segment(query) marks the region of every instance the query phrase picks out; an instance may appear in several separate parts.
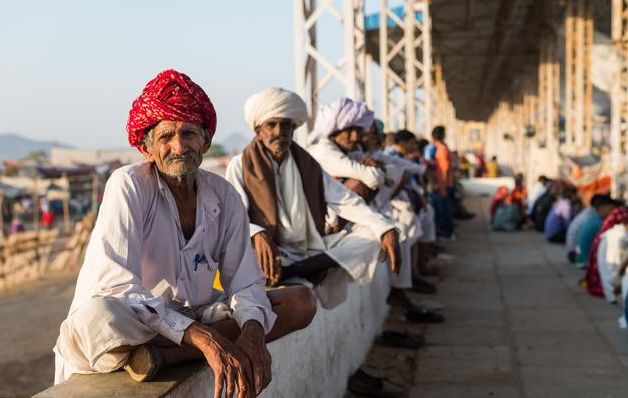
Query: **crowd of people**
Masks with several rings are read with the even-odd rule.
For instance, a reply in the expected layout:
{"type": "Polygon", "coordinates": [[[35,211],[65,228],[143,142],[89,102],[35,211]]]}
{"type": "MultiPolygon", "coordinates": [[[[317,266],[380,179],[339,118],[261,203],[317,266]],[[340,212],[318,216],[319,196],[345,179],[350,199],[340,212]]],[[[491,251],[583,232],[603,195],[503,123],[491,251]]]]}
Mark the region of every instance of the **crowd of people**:
{"type": "Polygon", "coordinates": [[[624,201],[612,198],[609,194],[592,194],[586,206],[581,194],[576,187],[567,181],[550,179],[541,175],[527,194],[522,175],[516,175],[515,180],[515,188],[511,191],[504,186],[499,187],[492,200],[490,209],[493,229],[511,231],[521,228],[528,223],[535,230],[543,234],[548,242],[565,245],[567,261],[586,273],[579,283],[591,295],[605,299],[609,303],[618,305],[620,309],[619,325],[622,329],[628,327],[627,299],[628,295],[628,276],[626,272],[628,265],[628,210],[624,201]]]}
{"type": "MultiPolygon", "coordinates": [[[[387,266],[391,290],[386,303],[404,313],[407,323],[438,323],[446,321],[441,312],[416,304],[407,293],[435,294],[437,287],[424,278],[438,273],[430,259],[443,251],[436,239],[455,240],[454,220],[474,217],[464,207],[455,174],[456,162],[445,141],[446,129],[437,125],[428,141],[407,130],[386,134],[383,125],[363,102],[342,98],[319,109],[308,141],[301,146],[293,140],[295,130],[309,118],[305,103],[296,93],[280,88],[270,88],[249,97],[244,105],[244,117],[251,130],[251,142],[228,164],[225,179],[199,168],[203,154],[210,147],[218,118],[209,96],[185,74],[169,69],[158,74],[132,104],[127,125],[129,143],[143,154],[146,161],[119,168],[108,179],[99,213],[77,281],[74,299],[55,346],[55,383],[64,382],[73,373],[104,373],[124,368],[135,381],[150,381],[162,367],[196,359],[204,359],[215,373],[215,394],[255,396],[271,381],[270,355],[265,344],[309,325],[319,307],[331,309],[344,301],[348,282],[368,286],[379,268],[387,266]],[[212,282],[217,277],[222,288],[214,290],[212,282]]],[[[378,340],[384,345],[416,349],[425,343],[420,335],[386,330],[378,340]]],[[[351,386],[357,390],[377,388],[377,380],[360,370],[351,386]]]]}

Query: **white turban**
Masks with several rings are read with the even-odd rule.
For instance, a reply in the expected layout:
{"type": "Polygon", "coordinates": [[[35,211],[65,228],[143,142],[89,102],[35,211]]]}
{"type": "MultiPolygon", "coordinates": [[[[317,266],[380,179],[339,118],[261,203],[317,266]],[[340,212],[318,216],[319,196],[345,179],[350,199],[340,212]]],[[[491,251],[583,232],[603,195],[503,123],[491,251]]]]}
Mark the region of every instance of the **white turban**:
{"type": "Polygon", "coordinates": [[[277,87],[272,87],[251,96],[246,101],[244,107],[245,118],[250,128],[254,129],[267,120],[274,117],[290,119],[298,126],[302,125],[307,119],[307,110],[306,105],[299,95],[293,92],[277,87]]]}
{"type": "Polygon", "coordinates": [[[356,126],[366,130],[370,128],[374,120],[374,114],[362,101],[354,101],[348,98],[344,97],[339,100],[319,109],[317,115],[314,128],[314,134],[311,135],[312,142],[328,137],[331,133],[345,129],[352,126],[356,126]]]}

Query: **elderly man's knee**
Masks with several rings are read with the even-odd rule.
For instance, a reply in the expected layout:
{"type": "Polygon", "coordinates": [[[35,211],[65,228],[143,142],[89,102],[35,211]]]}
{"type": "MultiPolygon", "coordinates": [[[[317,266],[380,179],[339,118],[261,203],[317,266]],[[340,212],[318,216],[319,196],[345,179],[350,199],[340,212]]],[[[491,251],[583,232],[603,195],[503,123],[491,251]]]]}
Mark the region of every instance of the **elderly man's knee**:
{"type": "Polygon", "coordinates": [[[90,328],[85,331],[91,333],[90,329],[100,324],[104,320],[109,320],[115,317],[115,315],[119,313],[118,308],[122,303],[115,299],[104,297],[91,297],[82,304],[72,315],[72,325],[80,332],[83,326],[90,328]]]}
{"type": "Polygon", "coordinates": [[[317,304],[316,299],[311,290],[304,286],[299,286],[294,289],[294,293],[295,314],[298,314],[298,318],[297,322],[299,328],[305,328],[312,322],[317,310],[317,304]]]}
{"type": "Polygon", "coordinates": [[[94,371],[103,373],[114,371],[124,364],[132,347],[111,347],[109,342],[98,339],[94,340],[94,336],[114,335],[125,326],[129,324],[130,308],[124,308],[124,304],[114,298],[98,297],[89,298],[78,308],[72,314],[61,326],[57,345],[64,354],[64,359],[77,369],[94,371]]]}

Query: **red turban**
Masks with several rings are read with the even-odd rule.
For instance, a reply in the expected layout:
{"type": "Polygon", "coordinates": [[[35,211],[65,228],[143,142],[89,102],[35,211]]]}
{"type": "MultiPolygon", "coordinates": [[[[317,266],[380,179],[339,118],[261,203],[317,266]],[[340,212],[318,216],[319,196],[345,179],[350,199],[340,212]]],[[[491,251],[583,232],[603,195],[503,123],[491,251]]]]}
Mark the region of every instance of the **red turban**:
{"type": "Polygon", "coordinates": [[[202,88],[195,83],[186,75],[171,69],[160,72],[155,78],[148,82],[141,94],[133,103],[129,115],[127,126],[128,140],[131,145],[139,149],[145,134],[150,128],[162,120],[181,121],[199,124],[208,131],[208,145],[215,132],[217,120],[216,113],[212,103],[202,88]]]}

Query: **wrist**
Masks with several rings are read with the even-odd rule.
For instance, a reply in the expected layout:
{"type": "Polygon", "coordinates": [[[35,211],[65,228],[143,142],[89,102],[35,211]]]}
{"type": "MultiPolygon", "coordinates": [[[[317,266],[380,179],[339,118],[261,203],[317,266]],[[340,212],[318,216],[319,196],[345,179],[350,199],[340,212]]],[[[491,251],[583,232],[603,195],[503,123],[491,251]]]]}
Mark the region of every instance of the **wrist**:
{"type": "Polygon", "coordinates": [[[262,338],[266,337],[265,336],[265,332],[264,329],[260,323],[257,321],[252,319],[247,321],[246,321],[242,328],[242,334],[248,334],[262,338]]]}
{"type": "Polygon", "coordinates": [[[214,337],[214,331],[199,322],[195,321],[185,330],[183,338],[183,342],[188,345],[192,346],[197,347],[206,343],[208,338],[213,341],[214,337]]]}

